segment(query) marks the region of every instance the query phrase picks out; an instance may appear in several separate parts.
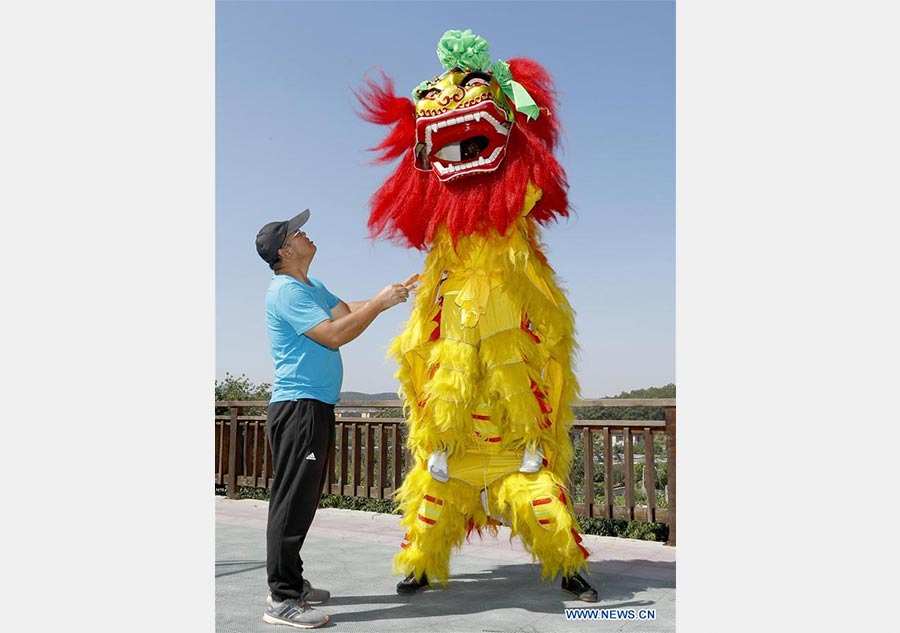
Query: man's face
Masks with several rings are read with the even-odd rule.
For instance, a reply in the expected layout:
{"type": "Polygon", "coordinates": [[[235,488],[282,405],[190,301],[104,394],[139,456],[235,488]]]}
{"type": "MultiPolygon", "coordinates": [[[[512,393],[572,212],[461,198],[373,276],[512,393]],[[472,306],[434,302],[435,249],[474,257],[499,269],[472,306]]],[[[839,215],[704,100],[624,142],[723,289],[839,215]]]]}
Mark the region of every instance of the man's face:
{"type": "Polygon", "coordinates": [[[312,258],[317,249],[314,243],[303,230],[299,230],[286,238],[281,250],[290,251],[290,253],[284,253],[287,255],[291,254],[301,259],[312,258]]]}

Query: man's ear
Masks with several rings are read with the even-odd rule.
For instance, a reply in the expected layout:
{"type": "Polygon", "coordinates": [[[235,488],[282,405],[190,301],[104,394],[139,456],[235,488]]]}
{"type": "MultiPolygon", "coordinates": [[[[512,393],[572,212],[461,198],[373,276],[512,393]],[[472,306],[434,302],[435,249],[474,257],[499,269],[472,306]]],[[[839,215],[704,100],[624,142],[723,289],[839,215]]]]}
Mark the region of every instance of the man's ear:
{"type": "Polygon", "coordinates": [[[289,247],[283,247],[278,249],[278,254],[280,259],[285,259],[285,254],[290,252],[290,251],[289,247]]]}

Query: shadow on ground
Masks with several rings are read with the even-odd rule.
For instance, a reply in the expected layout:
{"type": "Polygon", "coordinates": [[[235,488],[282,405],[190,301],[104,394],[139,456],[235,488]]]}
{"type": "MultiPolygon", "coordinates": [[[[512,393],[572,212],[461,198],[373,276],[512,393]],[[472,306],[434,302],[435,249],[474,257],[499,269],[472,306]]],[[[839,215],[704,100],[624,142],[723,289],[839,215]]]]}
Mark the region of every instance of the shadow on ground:
{"type": "MultiPolygon", "coordinates": [[[[600,571],[602,564],[593,564],[589,580],[598,591],[600,599],[599,603],[584,603],[560,589],[559,580],[540,582],[539,568],[526,564],[502,564],[493,570],[452,575],[447,586],[423,590],[412,596],[402,596],[395,593],[384,595],[343,595],[332,598],[328,606],[382,605],[376,608],[341,613],[340,622],[363,622],[382,621],[386,616],[395,620],[399,619],[441,616],[458,617],[494,611],[499,608],[524,610],[536,615],[559,615],[565,608],[599,606],[603,608],[653,608],[656,601],[634,598],[638,594],[654,590],[675,588],[673,582],[620,575],[607,575],[600,571]]],[[[674,572],[674,563],[662,562],[634,561],[640,563],[644,569],[652,568],[674,572]]]]}

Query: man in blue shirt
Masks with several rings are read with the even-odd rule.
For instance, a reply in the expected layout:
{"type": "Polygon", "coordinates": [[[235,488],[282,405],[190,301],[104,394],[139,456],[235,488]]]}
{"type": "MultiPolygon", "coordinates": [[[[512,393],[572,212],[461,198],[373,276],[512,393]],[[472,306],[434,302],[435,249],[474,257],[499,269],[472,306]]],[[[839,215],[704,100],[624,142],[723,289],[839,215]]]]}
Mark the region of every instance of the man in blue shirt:
{"type": "Polygon", "coordinates": [[[419,276],[413,275],[403,282],[390,285],[368,301],[345,303],[329,291],[322,282],[307,275],[317,247],[301,229],[310,216],[308,208],[290,220],[268,223],[259,232],[256,239],[257,252],[275,273],[266,294],[266,319],[275,373],[272,394],[267,414],[267,431],[273,459],[273,482],[270,494],[267,533],[267,572],[270,591],[263,619],[268,623],[289,625],[298,628],[316,628],[329,622],[331,617],[308,606],[326,602],[331,595],[328,591],[314,588],[303,576],[302,560],[299,553],[318,505],[325,478],[325,470],[335,445],[334,406],[338,400],[342,381],[342,365],[339,348],[359,336],[381,312],[408,299],[419,276]]]}

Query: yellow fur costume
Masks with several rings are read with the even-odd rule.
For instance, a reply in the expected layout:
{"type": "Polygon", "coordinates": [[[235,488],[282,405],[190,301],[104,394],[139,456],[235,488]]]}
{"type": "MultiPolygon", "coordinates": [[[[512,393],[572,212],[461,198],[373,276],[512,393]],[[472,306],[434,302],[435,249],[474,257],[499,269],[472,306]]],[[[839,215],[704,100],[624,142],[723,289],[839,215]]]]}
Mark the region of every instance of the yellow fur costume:
{"type": "Polygon", "coordinates": [[[573,313],[541,251],[537,224],[528,216],[542,192],[529,182],[520,217],[503,236],[496,231],[461,236],[454,245],[448,234],[439,232],[428,255],[413,313],[404,332],[393,342],[390,352],[401,366],[398,372],[409,428],[408,445],[416,461],[397,493],[407,532],[400,552],[394,558],[394,572],[445,583],[449,577],[449,556],[471,530],[494,529],[502,516],[542,566],[542,577],[568,576],[588,566],[566,485],[572,460],[570,403],[576,398],[577,384],[572,370],[573,340],[573,313]],[[441,482],[428,473],[429,456],[446,450],[449,481],[441,482]],[[519,472],[526,449],[543,456],[543,466],[536,472],[519,472]]]}

